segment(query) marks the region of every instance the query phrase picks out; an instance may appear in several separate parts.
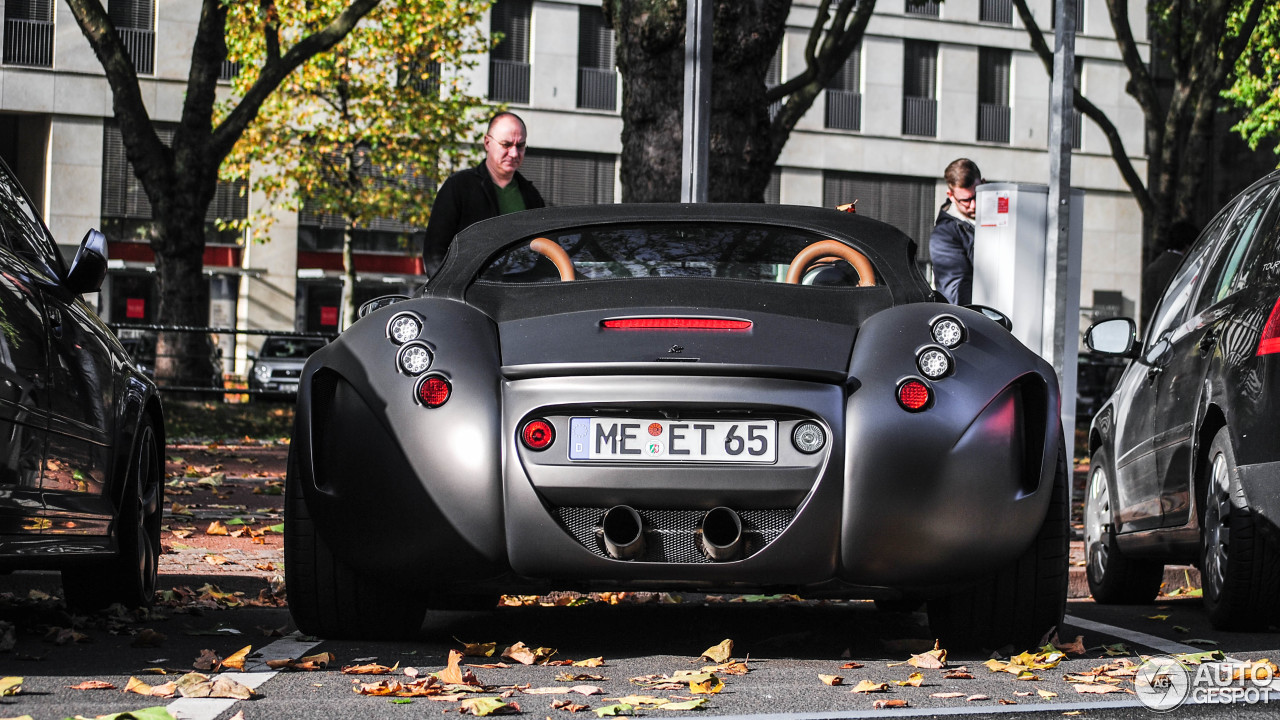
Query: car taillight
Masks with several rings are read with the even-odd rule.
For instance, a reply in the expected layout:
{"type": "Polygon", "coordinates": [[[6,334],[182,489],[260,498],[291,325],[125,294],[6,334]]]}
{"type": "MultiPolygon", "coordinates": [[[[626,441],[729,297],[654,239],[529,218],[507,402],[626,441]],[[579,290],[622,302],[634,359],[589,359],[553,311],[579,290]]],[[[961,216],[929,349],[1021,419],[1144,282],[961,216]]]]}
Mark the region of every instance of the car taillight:
{"type": "Polygon", "coordinates": [[[931,390],[923,381],[916,379],[910,379],[898,385],[897,394],[898,401],[903,408],[909,411],[916,412],[927,408],[932,400],[931,390]]]}
{"type": "Polygon", "coordinates": [[[554,440],[554,427],[544,419],[535,419],[526,423],[521,432],[521,441],[529,448],[533,450],[543,450],[550,446],[554,440]]]}
{"type": "Polygon", "coordinates": [[[1280,299],[1278,299],[1272,310],[1264,327],[1258,346],[1256,354],[1260,356],[1280,352],[1280,299]]]}
{"type": "Polygon", "coordinates": [[[430,408],[436,408],[448,401],[451,393],[451,384],[444,378],[437,375],[432,375],[423,379],[417,388],[417,397],[422,404],[430,408]]]}
{"type": "Polygon", "coordinates": [[[710,317],[688,317],[675,316],[671,317],[633,317],[604,319],[601,325],[607,329],[642,330],[724,330],[740,331],[752,329],[752,322],[748,320],[710,317]]]}

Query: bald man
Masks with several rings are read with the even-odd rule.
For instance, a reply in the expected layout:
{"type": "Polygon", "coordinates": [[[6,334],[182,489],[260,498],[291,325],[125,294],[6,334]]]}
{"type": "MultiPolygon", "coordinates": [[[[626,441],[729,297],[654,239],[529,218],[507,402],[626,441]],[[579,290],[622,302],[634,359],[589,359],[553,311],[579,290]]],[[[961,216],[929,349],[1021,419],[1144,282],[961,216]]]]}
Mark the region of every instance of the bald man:
{"type": "Polygon", "coordinates": [[[437,193],[426,231],[423,261],[429,275],[435,273],[455,235],[475,222],[511,212],[545,207],[545,202],[535,187],[518,172],[525,156],[527,133],[524,122],[515,113],[501,112],[491,119],[483,140],[486,156],[483,164],[452,174],[442,185],[437,193]]]}

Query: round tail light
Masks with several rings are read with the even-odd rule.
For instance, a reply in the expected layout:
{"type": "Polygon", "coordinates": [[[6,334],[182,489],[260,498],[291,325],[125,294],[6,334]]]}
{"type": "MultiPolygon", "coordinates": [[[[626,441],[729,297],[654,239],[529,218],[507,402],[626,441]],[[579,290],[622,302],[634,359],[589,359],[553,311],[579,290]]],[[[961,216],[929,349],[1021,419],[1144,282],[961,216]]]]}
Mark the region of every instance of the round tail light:
{"type": "Polygon", "coordinates": [[[448,401],[451,393],[451,384],[444,378],[437,375],[432,375],[423,379],[417,389],[417,396],[420,402],[427,407],[436,408],[448,401]]]}
{"type": "Polygon", "coordinates": [[[540,451],[545,449],[553,443],[555,434],[553,426],[547,421],[543,419],[535,419],[526,423],[521,432],[521,439],[525,446],[532,450],[540,451]]]}
{"type": "Polygon", "coordinates": [[[899,403],[904,409],[914,412],[926,409],[932,400],[931,390],[923,381],[916,379],[910,379],[899,385],[897,394],[899,403]]]}

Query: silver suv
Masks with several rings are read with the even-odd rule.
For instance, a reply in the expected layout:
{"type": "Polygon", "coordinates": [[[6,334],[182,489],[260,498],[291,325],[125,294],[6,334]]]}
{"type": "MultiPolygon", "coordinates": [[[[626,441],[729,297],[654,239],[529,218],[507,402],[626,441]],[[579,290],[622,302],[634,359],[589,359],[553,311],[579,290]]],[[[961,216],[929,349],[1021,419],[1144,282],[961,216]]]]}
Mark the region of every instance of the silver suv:
{"type": "Polygon", "coordinates": [[[254,361],[249,378],[250,389],[260,391],[266,396],[293,397],[297,394],[300,373],[308,357],[326,344],[327,339],[319,337],[268,336],[257,354],[249,354],[254,361]]]}

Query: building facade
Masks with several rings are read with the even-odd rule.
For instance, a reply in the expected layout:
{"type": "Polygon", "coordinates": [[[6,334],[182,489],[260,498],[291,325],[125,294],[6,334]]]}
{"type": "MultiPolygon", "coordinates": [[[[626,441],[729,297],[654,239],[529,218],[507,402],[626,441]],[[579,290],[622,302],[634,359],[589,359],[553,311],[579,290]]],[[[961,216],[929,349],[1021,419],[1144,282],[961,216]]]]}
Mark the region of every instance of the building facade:
{"type": "MultiPolygon", "coordinates": [[[[1049,80],[1009,0],[948,0],[944,3],[880,0],[863,42],[792,133],[766,196],[769,202],[831,206],[857,199],[860,213],[889,222],[924,244],[945,193],[941,170],[956,157],[971,157],[992,181],[1044,183],[1048,177],[1049,80]]],[[[151,210],[128,164],[111,111],[111,94],[94,54],[67,9],[51,0],[0,0],[5,24],[0,31],[0,156],[13,168],[41,208],[56,238],[69,252],[89,227],[101,228],[108,235],[112,269],[98,305],[110,323],[154,320],[154,268],[145,238],[151,210]]],[[[616,202],[620,197],[617,165],[621,150],[620,83],[614,67],[613,33],[605,25],[598,0],[498,0],[482,22],[504,38],[467,76],[473,92],[519,112],[529,126],[529,149],[523,170],[552,205],[616,202]]],[[[245,243],[243,234],[216,230],[216,221],[250,218],[266,201],[229,183],[221,188],[207,219],[210,232],[205,267],[211,293],[209,325],[247,329],[336,330],[341,275],[340,226],[303,206],[299,212],[278,211],[267,243],[245,243]]],[[[1142,220],[1099,130],[1086,120],[1074,125],[1073,185],[1086,191],[1081,312],[1133,313],[1138,306],[1142,220]]],[[[200,4],[175,0],[110,0],[106,4],[129,49],[150,111],[162,131],[178,120],[200,4]]],[[[1143,116],[1124,88],[1126,76],[1102,0],[1070,0],[1078,10],[1077,79],[1086,95],[1111,116],[1143,176],[1143,116]]],[[[357,299],[410,290],[421,282],[420,231],[388,221],[359,234],[357,241],[357,299]]],[[[802,70],[805,41],[817,9],[813,0],[796,0],[769,80],[776,82],[802,70]]],[[[1029,0],[1045,31],[1051,27],[1051,0],[1029,0]]],[[[243,372],[245,352],[255,343],[222,339],[243,372]]],[[[1144,3],[1134,3],[1132,25],[1139,34],[1146,28],[1144,3]]]]}

